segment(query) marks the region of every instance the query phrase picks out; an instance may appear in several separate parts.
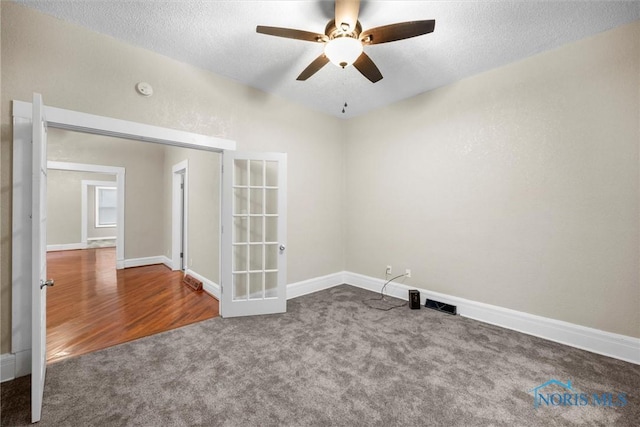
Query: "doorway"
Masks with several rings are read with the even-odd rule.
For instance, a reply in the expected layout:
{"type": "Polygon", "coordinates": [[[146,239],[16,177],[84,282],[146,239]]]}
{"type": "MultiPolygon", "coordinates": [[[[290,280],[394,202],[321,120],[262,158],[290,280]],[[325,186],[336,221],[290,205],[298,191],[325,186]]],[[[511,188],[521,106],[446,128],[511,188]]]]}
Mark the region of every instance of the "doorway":
{"type": "MultiPolygon", "coordinates": [[[[11,353],[15,355],[15,378],[26,375],[32,372],[32,338],[33,323],[32,305],[34,298],[34,287],[32,283],[32,234],[30,217],[32,210],[32,115],[32,102],[14,101],[12,102],[13,130],[12,247],[12,330],[11,353]]],[[[136,141],[143,141],[178,147],[185,147],[208,152],[220,153],[226,150],[235,150],[236,145],[234,141],[149,125],[53,107],[44,106],[44,112],[49,129],[60,129],[73,130],[87,134],[106,135],[136,141]]],[[[214,296],[219,298],[220,288],[216,282],[204,284],[214,296]]],[[[219,263],[219,255],[215,261],[219,263]]]]}
{"type": "Polygon", "coordinates": [[[189,216],[188,211],[188,196],[189,192],[188,183],[188,160],[184,160],[172,166],[172,269],[177,270],[186,271],[187,267],[188,247],[187,241],[188,231],[188,220],[189,216]]]}
{"type": "MultiPolygon", "coordinates": [[[[117,189],[123,201],[115,205],[122,219],[115,222],[120,236],[115,242],[122,256],[113,257],[109,248],[87,249],[87,245],[81,245],[80,250],[48,253],[48,277],[55,279],[56,285],[48,290],[47,315],[47,363],[57,361],[216,316],[219,311],[218,301],[201,292],[195,293],[180,282],[187,268],[186,257],[191,259],[191,268],[210,283],[218,282],[217,262],[206,258],[217,257],[219,219],[211,215],[219,206],[217,166],[219,153],[203,152],[192,149],[76,132],[54,128],[48,130],[49,176],[62,169],[69,174],[75,174],[74,188],[91,184],[98,188],[108,188],[108,182],[91,181],[88,172],[103,173],[96,178],[106,179],[105,172],[112,172],[120,184],[117,189]],[[192,168],[194,178],[207,182],[196,185],[200,197],[189,200],[189,176],[192,168]],[[197,234],[188,239],[189,204],[194,204],[193,221],[197,234]],[[58,304],[69,307],[60,311],[58,304]]],[[[82,227],[78,218],[73,222],[71,214],[81,196],[78,191],[68,195],[69,189],[48,185],[48,197],[62,202],[48,216],[52,221],[56,216],[73,223],[76,242],[82,227]]],[[[92,205],[91,201],[83,198],[83,205],[92,205]]]]}
{"type": "Polygon", "coordinates": [[[47,157],[47,128],[56,128],[141,141],[219,152],[226,150],[235,150],[235,142],[195,134],[51,107],[44,106],[41,94],[33,93],[33,104],[13,100],[13,153],[12,224],[12,352],[15,356],[15,377],[31,374],[32,422],[40,421],[46,369],[46,304],[47,288],[53,285],[54,281],[46,277],[46,209],[47,157]]]}

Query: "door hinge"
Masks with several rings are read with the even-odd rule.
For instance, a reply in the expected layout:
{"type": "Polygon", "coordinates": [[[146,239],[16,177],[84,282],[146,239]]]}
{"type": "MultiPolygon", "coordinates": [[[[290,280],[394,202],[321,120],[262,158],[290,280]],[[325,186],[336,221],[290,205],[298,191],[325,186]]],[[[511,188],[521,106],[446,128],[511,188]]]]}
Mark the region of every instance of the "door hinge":
{"type": "Polygon", "coordinates": [[[183,258],[183,252],[180,253],[180,258],[183,258]]]}
{"type": "Polygon", "coordinates": [[[184,189],[184,185],[182,182],[180,188],[183,189],[184,189]]]}

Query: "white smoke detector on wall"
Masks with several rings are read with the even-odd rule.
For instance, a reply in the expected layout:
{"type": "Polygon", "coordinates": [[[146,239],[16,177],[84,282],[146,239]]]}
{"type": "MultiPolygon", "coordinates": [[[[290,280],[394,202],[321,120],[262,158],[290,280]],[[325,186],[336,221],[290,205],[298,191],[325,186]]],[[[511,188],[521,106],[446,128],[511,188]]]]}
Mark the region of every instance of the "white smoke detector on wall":
{"type": "Polygon", "coordinates": [[[137,92],[143,96],[147,97],[152,95],[153,93],[153,89],[152,87],[149,83],[145,82],[141,82],[137,83],[136,88],[137,92]]]}

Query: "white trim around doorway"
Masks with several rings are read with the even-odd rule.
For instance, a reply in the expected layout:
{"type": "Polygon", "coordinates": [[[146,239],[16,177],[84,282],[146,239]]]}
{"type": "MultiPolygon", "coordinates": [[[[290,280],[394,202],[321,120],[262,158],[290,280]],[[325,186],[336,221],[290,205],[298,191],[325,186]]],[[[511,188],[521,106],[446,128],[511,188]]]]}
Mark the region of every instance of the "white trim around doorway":
{"type": "Polygon", "coordinates": [[[172,252],[171,267],[173,271],[182,270],[186,270],[188,257],[188,201],[188,158],[172,166],[172,252]],[[179,187],[184,182],[184,189],[179,187]]]}
{"type": "MultiPolygon", "coordinates": [[[[30,368],[20,361],[30,361],[31,351],[32,278],[31,273],[31,248],[32,244],[30,219],[31,211],[31,170],[32,104],[28,102],[13,100],[12,104],[13,134],[12,237],[12,329],[11,352],[14,356],[16,376],[30,374],[30,368]]],[[[236,142],[231,140],[106,117],[48,106],[44,106],[44,113],[49,127],[94,134],[196,149],[217,152],[236,149],[236,142]]]]}

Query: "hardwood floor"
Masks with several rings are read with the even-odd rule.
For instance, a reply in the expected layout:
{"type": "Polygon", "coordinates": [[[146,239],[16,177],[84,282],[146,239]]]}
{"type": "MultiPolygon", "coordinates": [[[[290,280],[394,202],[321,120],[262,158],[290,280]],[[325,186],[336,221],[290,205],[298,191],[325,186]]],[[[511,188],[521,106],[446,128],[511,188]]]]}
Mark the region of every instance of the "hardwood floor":
{"type": "Polygon", "coordinates": [[[182,283],[182,272],[172,271],[163,265],[158,265],[115,270],[115,248],[102,248],[71,251],[51,252],[47,254],[48,277],[55,279],[55,285],[47,290],[47,363],[87,353],[132,340],[218,316],[219,312],[218,300],[204,292],[195,292],[182,283]]]}

